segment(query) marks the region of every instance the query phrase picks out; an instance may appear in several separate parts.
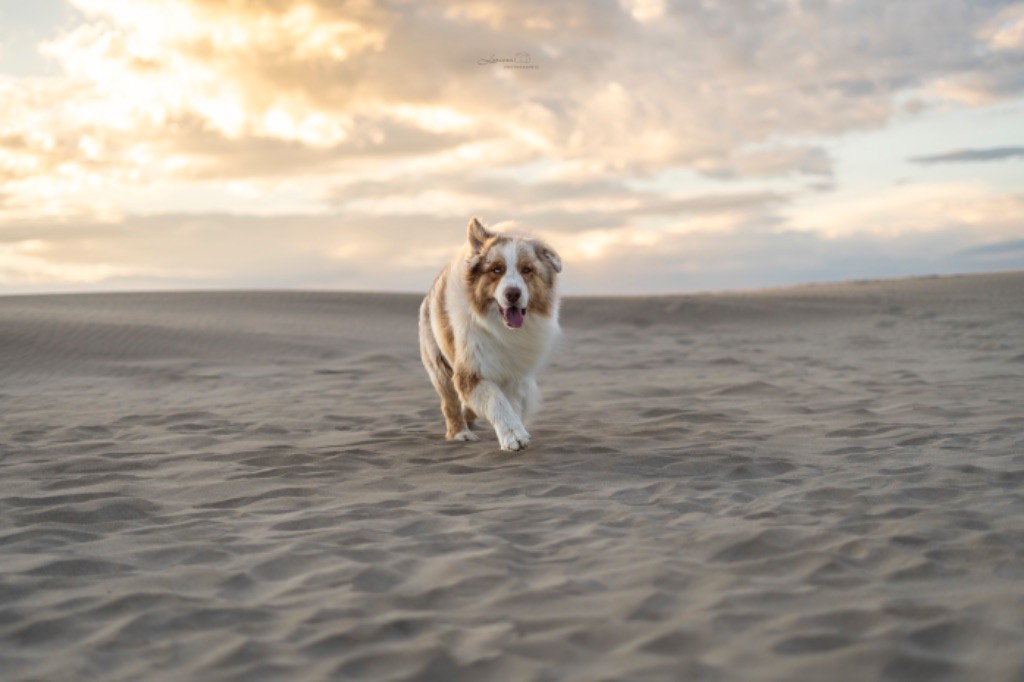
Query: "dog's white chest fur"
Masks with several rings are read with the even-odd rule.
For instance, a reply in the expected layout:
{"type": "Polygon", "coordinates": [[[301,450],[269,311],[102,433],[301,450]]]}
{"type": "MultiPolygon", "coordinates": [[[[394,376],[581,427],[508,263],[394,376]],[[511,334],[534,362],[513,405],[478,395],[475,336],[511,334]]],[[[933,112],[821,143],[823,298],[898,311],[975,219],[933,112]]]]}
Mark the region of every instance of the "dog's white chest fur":
{"type": "Polygon", "coordinates": [[[477,359],[480,375],[505,385],[533,377],[547,360],[559,334],[558,322],[552,318],[528,319],[521,328],[513,332],[506,329],[497,314],[492,313],[481,322],[471,318],[466,341],[467,352],[477,359]]]}

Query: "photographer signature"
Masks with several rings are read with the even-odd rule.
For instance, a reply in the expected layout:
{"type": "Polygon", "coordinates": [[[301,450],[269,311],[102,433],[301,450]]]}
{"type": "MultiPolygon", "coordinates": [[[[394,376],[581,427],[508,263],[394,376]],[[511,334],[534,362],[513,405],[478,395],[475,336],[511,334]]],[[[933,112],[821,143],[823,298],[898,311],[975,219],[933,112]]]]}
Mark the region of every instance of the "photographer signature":
{"type": "Polygon", "coordinates": [[[478,59],[477,65],[500,64],[511,64],[521,66],[528,66],[531,62],[530,53],[521,51],[516,53],[514,57],[498,57],[492,54],[492,56],[478,59]]]}

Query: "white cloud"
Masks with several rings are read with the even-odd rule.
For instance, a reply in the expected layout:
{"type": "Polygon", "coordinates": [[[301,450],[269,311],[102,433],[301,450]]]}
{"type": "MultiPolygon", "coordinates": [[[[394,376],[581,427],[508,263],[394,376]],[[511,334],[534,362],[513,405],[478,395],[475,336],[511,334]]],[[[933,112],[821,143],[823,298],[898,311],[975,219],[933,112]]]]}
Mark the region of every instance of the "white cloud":
{"type": "Polygon", "coordinates": [[[823,199],[808,201],[792,208],[787,226],[794,230],[817,233],[832,238],[866,235],[880,239],[963,228],[978,241],[1007,239],[1021,234],[1024,223],[1024,195],[995,193],[979,183],[914,183],[894,186],[883,190],[857,190],[841,192],[823,199]]]}
{"type": "Polygon", "coordinates": [[[74,284],[93,284],[117,277],[144,275],[168,275],[162,269],[142,266],[135,264],[113,264],[102,262],[77,263],[60,261],[49,256],[50,244],[37,239],[32,239],[9,243],[0,243],[0,284],[49,284],[54,283],[59,285],[74,284]]]}
{"type": "Polygon", "coordinates": [[[1003,9],[992,20],[982,27],[979,36],[989,44],[992,49],[1002,51],[1019,51],[1024,50],[1024,6],[1014,5],[1003,9]]]}
{"type": "Polygon", "coordinates": [[[375,257],[382,268],[406,269],[420,249],[437,249],[435,242],[414,235],[416,224],[444,243],[470,213],[516,218],[556,237],[573,234],[565,243],[595,268],[616,252],[670,254],[686,235],[717,235],[691,242],[718,250],[718,237],[813,232],[825,244],[862,235],[878,243],[932,230],[972,228],[976,244],[1008,236],[1020,201],[966,181],[870,193],[843,186],[842,161],[829,154],[827,140],[852,131],[884,127],[911,96],[929,106],[982,106],[1024,94],[1021,7],[1015,2],[786,0],[683,3],[649,0],[497,3],[474,0],[406,4],[205,0],[72,0],[84,19],[42,46],[63,72],[59,78],[0,78],[0,244],[7,244],[7,283],[64,277],[46,263],[93,283],[131,276],[162,277],[161,258],[174,262],[169,281],[214,282],[218,276],[254,281],[269,268],[302,281],[304,268],[326,278],[339,263],[362,277],[378,277],[357,267],[357,258],[375,257]],[[75,224],[83,235],[108,234],[75,254],[55,246],[47,234],[75,224]],[[484,57],[509,57],[527,51],[536,70],[516,71],[477,62],[484,57]],[[202,228],[182,229],[185,214],[206,214],[202,228]],[[180,249],[151,227],[158,223],[182,240],[180,249]],[[250,247],[252,229],[260,234],[251,262],[237,255],[250,247]],[[651,182],[675,173],[701,184],[651,182]],[[838,191],[811,193],[809,182],[838,191]],[[240,228],[246,214],[256,228],[240,228]],[[46,246],[30,253],[23,243],[46,246]]]}

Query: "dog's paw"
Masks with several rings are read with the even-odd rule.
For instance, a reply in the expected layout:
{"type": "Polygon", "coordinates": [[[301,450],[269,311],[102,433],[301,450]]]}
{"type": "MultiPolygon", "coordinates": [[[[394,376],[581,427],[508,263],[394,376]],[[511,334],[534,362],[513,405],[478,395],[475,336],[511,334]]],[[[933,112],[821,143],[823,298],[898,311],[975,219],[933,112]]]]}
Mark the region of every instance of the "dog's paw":
{"type": "Polygon", "coordinates": [[[453,435],[448,436],[447,439],[451,441],[466,442],[478,441],[480,440],[479,436],[472,432],[467,428],[453,435]]]}
{"type": "Polygon", "coordinates": [[[511,429],[507,431],[498,433],[499,443],[502,450],[511,451],[520,451],[526,449],[529,444],[530,436],[523,427],[518,429],[511,429]]]}

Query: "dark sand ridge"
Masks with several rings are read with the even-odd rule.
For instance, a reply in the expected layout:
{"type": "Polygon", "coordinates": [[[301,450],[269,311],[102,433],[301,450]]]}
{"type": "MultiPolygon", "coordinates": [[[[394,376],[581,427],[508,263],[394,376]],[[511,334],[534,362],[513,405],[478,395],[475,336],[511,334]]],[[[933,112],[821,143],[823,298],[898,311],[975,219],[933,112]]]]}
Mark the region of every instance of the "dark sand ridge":
{"type": "Polygon", "coordinates": [[[564,307],[565,346],[541,381],[547,405],[525,454],[501,453],[488,429],[481,444],[445,444],[435,396],[419,363],[415,331],[418,296],[259,292],[0,297],[0,667],[4,679],[345,679],[724,679],[1019,679],[1024,667],[1024,273],[833,285],[725,295],[567,300],[564,307]]]}

